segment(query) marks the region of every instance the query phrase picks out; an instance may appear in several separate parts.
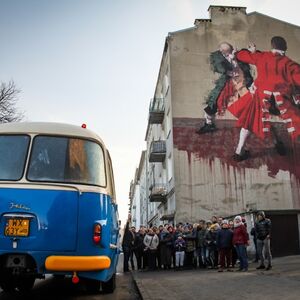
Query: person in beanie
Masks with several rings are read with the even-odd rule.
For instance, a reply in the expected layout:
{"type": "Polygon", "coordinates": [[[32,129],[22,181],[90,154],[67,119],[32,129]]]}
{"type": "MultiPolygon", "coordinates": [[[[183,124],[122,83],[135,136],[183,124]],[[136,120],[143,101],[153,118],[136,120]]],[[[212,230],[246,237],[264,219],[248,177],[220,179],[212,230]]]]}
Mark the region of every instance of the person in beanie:
{"type": "Polygon", "coordinates": [[[257,237],[257,249],[260,261],[260,265],[256,268],[259,269],[265,269],[264,258],[263,249],[265,253],[268,263],[266,270],[270,270],[272,267],[272,257],[270,248],[271,228],[271,221],[265,217],[265,212],[261,211],[257,213],[257,221],[255,224],[255,229],[257,237]]]}
{"type": "Polygon", "coordinates": [[[243,223],[242,220],[241,216],[236,216],[234,219],[233,243],[236,249],[238,257],[240,261],[240,266],[239,271],[244,271],[244,272],[248,271],[248,261],[246,249],[247,245],[249,245],[249,237],[246,228],[243,223]]]}
{"type": "Polygon", "coordinates": [[[230,270],[231,260],[231,249],[232,245],[233,233],[229,227],[228,221],[226,220],[222,220],[221,228],[222,229],[217,232],[217,236],[216,240],[217,246],[219,252],[219,256],[220,262],[219,260],[220,265],[219,272],[223,272],[223,270],[225,267],[225,258],[226,260],[226,267],[228,271],[230,270]]]}

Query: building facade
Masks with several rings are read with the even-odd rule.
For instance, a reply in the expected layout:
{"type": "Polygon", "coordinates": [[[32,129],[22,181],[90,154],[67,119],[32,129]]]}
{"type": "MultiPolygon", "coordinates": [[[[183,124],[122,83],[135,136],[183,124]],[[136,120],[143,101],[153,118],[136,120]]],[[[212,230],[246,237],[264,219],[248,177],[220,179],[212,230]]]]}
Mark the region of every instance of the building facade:
{"type": "MultiPolygon", "coordinates": [[[[282,115],[268,115],[268,128],[263,130],[274,130],[278,139],[284,144],[284,154],[274,147],[273,136],[263,139],[251,133],[246,142],[246,146],[252,155],[241,162],[232,158],[238,144],[241,130],[236,125],[236,117],[230,108],[238,100],[256,93],[256,86],[246,85],[245,72],[241,81],[235,80],[238,76],[220,71],[222,61],[212,60],[213,54],[219,51],[222,44],[230,45],[232,54],[226,58],[232,65],[232,58],[235,54],[234,48],[240,49],[247,48],[250,42],[255,43],[257,51],[269,51],[271,38],[278,35],[286,41],[288,49],[286,55],[296,63],[300,63],[300,27],[256,12],[247,14],[246,7],[209,6],[210,19],[196,19],[193,27],[168,34],[165,43],[155,92],[150,104],[148,125],[145,138],[147,145],[145,153],[146,169],[146,199],[148,215],[147,223],[156,225],[163,222],[197,222],[201,219],[209,219],[213,214],[226,217],[238,214],[247,214],[253,223],[252,211],[264,210],[274,217],[279,223],[287,217],[294,220],[294,240],[299,250],[300,170],[300,152],[299,141],[291,139],[292,130],[298,131],[297,127],[290,124],[294,119],[284,117],[284,109],[280,110],[281,102],[274,91],[275,107],[282,115]],[[198,135],[196,130],[205,123],[205,108],[214,93],[218,93],[217,113],[214,120],[217,130],[198,135]],[[233,93],[229,100],[220,101],[221,93],[229,93],[225,88],[233,93]],[[223,75],[227,83],[220,89],[223,75]]],[[[300,101],[296,75],[296,81],[288,84],[295,85],[295,90],[289,99],[283,98],[284,105],[289,102],[289,109],[295,111],[295,118],[299,118],[300,110],[295,110],[300,101]]],[[[248,64],[250,74],[254,83],[258,76],[259,67],[254,61],[248,64]]],[[[277,66],[263,72],[277,72],[277,66]]],[[[268,95],[268,89],[263,89],[267,99],[268,95]]],[[[284,82],[289,80],[283,73],[284,82]]]]}

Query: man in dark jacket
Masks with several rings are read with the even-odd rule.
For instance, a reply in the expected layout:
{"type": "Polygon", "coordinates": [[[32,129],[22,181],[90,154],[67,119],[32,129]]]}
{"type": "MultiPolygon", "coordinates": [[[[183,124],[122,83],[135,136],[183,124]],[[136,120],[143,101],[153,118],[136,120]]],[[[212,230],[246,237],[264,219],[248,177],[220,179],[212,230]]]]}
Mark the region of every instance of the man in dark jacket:
{"type": "Polygon", "coordinates": [[[122,246],[124,256],[123,271],[124,272],[128,272],[129,270],[128,263],[131,255],[134,242],[134,237],[131,231],[130,232],[129,224],[131,220],[131,216],[129,213],[128,218],[125,228],[123,237],[122,246]]]}
{"type": "Polygon", "coordinates": [[[221,229],[217,233],[217,237],[216,241],[218,250],[219,250],[220,264],[219,272],[223,272],[223,270],[225,267],[225,257],[226,259],[226,266],[228,270],[230,270],[231,260],[232,255],[231,254],[232,243],[233,237],[233,233],[231,229],[230,230],[228,222],[227,220],[223,220],[221,229]]]}
{"type": "Polygon", "coordinates": [[[260,265],[256,268],[259,269],[263,269],[270,270],[272,267],[272,257],[270,248],[271,226],[271,221],[265,217],[265,212],[261,211],[257,213],[257,221],[255,224],[255,229],[257,236],[257,249],[259,256],[260,261],[260,265]],[[265,256],[264,258],[263,249],[266,255],[266,259],[268,260],[268,265],[266,269],[264,262],[265,256]]]}

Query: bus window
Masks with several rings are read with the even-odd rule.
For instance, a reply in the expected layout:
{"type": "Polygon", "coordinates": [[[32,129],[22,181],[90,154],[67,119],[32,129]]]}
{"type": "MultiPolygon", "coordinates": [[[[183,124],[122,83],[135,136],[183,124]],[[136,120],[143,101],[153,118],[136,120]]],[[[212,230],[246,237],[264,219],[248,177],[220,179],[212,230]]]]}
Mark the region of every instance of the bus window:
{"type": "Polygon", "coordinates": [[[34,139],[27,177],[32,181],[44,181],[70,183],[77,183],[90,184],[102,186],[106,186],[106,182],[104,158],[103,151],[100,145],[94,142],[88,140],[73,138],[45,136],[38,136],[34,139]]]}
{"type": "Polygon", "coordinates": [[[28,148],[30,137],[26,135],[2,135],[0,138],[0,180],[11,180],[16,181],[21,179],[23,174],[28,148]]]}

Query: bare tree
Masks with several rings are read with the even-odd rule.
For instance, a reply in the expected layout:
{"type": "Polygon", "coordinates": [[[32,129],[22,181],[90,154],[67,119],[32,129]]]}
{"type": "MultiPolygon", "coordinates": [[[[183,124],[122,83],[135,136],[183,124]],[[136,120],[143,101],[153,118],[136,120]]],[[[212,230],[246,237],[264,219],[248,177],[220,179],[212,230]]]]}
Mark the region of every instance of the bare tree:
{"type": "Polygon", "coordinates": [[[7,83],[1,82],[0,87],[0,123],[16,122],[21,121],[24,117],[24,116],[23,112],[19,111],[16,106],[18,99],[18,95],[20,92],[20,90],[16,88],[15,82],[11,80],[7,83]]]}

